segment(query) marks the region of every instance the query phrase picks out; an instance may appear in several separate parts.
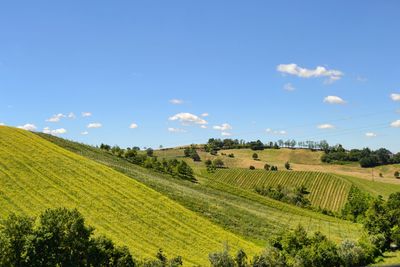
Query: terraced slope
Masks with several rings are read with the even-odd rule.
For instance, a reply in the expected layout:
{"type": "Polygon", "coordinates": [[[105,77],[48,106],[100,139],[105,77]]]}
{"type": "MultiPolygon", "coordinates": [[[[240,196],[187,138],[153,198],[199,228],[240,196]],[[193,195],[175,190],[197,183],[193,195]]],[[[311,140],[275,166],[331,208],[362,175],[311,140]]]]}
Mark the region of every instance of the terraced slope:
{"type": "Polygon", "coordinates": [[[46,208],[64,206],[70,208],[77,208],[85,217],[90,225],[94,225],[98,233],[105,234],[119,243],[128,245],[134,255],[141,257],[153,256],[160,246],[169,255],[182,255],[186,264],[191,265],[196,264],[204,266],[208,264],[207,256],[209,252],[221,249],[223,242],[228,241],[231,246],[235,248],[242,247],[252,255],[259,250],[257,246],[215,225],[141,183],[105,166],[61,148],[30,132],[12,128],[0,126],[0,218],[8,215],[11,211],[31,215],[37,215],[46,208]]]}
{"type": "Polygon", "coordinates": [[[313,206],[323,208],[334,211],[339,211],[345,204],[351,187],[351,183],[330,174],[315,172],[291,171],[280,171],[276,172],[261,170],[233,169],[221,169],[210,175],[213,179],[246,189],[253,189],[259,186],[271,186],[275,187],[281,185],[291,188],[302,185],[306,186],[310,193],[309,198],[313,206]]]}
{"type": "Polygon", "coordinates": [[[345,221],[308,210],[300,208],[264,197],[250,191],[219,182],[215,179],[210,179],[206,177],[198,176],[200,182],[196,184],[151,171],[130,163],[123,159],[96,148],[45,134],[38,134],[43,138],[73,152],[113,168],[118,171],[141,182],[176,201],[180,204],[226,229],[260,245],[265,246],[268,239],[290,229],[296,228],[300,223],[310,231],[321,231],[331,239],[339,242],[345,239],[358,239],[360,235],[360,225],[345,221]]]}

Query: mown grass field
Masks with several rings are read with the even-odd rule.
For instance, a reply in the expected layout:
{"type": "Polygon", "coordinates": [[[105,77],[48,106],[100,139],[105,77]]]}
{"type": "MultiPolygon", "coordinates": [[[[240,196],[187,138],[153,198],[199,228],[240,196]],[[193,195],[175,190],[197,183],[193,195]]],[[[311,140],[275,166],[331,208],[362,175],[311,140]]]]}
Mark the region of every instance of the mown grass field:
{"type": "Polygon", "coordinates": [[[90,225],[96,227],[96,234],[104,234],[111,238],[118,243],[127,245],[136,257],[146,257],[153,256],[160,247],[170,256],[179,255],[183,256],[186,265],[198,264],[203,266],[208,265],[208,253],[222,249],[223,242],[228,242],[231,247],[236,248],[242,247],[251,254],[258,252],[260,247],[237,236],[225,230],[143,184],[112,169],[59,147],[30,132],[12,128],[0,126],[0,217],[3,218],[12,212],[30,215],[37,215],[46,208],[57,207],[77,208],[85,217],[90,225]]]}
{"type": "MultiPolygon", "coordinates": [[[[332,173],[360,178],[368,180],[373,180],[387,183],[400,184],[400,179],[394,179],[394,173],[396,170],[400,171],[400,164],[381,166],[373,168],[361,168],[358,163],[338,164],[330,164],[322,163],[320,159],[323,154],[321,151],[313,151],[306,149],[289,149],[285,148],[281,149],[267,149],[260,151],[255,151],[248,149],[237,149],[223,150],[219,151],[217,157],[203,151],[197,150],[202,160],[219,158],[223,160],[227,168],[241,168],[248,169],[251,164],[258,169],[263,169],[265,163],[278,166],[279,170],[285,170],[284,164],[289,161],[293,170],[298,171],[312,171],[328,173],[332,173]],[[252,153],[258,153],[259,160],[253,160],[252,153]],[[223,156],[222,153],[227,155],[232,153],[236,156],[233,158],[223,156]],[[381,178],[379,174],[383,174],[381,178]]],[[[184,157],[183,148],[175,148],[166,150],[159,150],[154,153],[158,156],[167,158],[184,157]]],[[[200,163],[195,163],[188,158],[188,163],[192,165],[195,169],[199,171],[204,168],[204,164],[200,163]]]]}
{"type": "Polygon", "coordinates": [[[290,171],[280,171],[276,172],[261,170],[233,169],[218,169],[215,173],[209,174],[210,177],[219,181],[222,182],[245,189],[253,190],[257,187],[264,186],[269,186],[276,187],[279,185],[289,188],[293,188],[299,186],[304,185],[310,193],[308,197],[313,207],[319,207],[333,211],[340,211],[345,204],[352,184],[347,181],[326,173],[314,172],[290,171]]]}
{"type": "MultiPolygon", "coordinates": [[[[196,184],[151,171],[135,165],[102,150],[44,134],[39,135],[56,144],[73,152],[113,168],[141,182],[174,200],[205,218],[238,235],[261,246],[265,246],[268,239],[290,229],[293,229],[300,224],[312,232],[321,231],[333,240],[338,242],[344,239],[358,239],[361,231],[360,225],[304,209],[263,197],[250,191],[242,189],[201,176],[197,176],[200,182],[196,184]]],[[[180,155],[172,155],[176,157],[180,155]]]]}

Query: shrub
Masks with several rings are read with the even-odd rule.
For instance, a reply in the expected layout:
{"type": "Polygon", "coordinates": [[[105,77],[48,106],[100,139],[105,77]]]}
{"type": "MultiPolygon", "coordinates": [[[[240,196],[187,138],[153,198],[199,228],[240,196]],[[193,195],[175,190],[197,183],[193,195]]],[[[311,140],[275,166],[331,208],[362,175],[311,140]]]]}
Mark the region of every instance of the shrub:
{"type": "Polygon", "coordinates": [[[251,170],[255,170],[255,167],[251,165],[252,166],[249,166],[250,171],[251,170]]]}

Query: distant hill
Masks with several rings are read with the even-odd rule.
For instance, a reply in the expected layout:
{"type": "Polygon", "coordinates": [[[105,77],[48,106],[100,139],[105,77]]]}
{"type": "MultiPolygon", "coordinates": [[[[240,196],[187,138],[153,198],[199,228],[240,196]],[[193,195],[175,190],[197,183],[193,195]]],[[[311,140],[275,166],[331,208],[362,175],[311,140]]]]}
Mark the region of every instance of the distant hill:
{"type": "Polygon", "coordinates": [[[0,126],[0,217],[3,218],[11,212],[30,215],[37,215],[46,208],[57,207],[77,208],[85,217],[90,225],[94,225],[97,234],[104,234],[111,238],[118,243],[127,245],[134,255],[141,257],[154,256],[160,247],[170,256],[181,255],[187,265],[208,265],[208,253],[221,250],[223,244],[226,240],[234,249],[240,247],[244,249],[251,254],[258,252],[261,248],[221,228],[134,179],[128,177],[112,169],[59,147],[30,132],[18,129],[0,126]]]}
{"type": "MultiPolygon", "coordinates": [[[[291,205],[261,196],[249,190],[242,189],[203,175],[199,173],[204,169],[204,161],[197,164],[190,160],[191,164],[198,167],[198,183],[194,183],[169,176],[140,167],[110,153],[100,149],[49,135],[37,133],[42,137],[66,149],[110,167],[128,176],[145,184],[216,224],[236,234],[261,246],[265,246],[267,239],[278,235],[283,231],[296,228],[299,224],[303,225],[311,232],[320,231],[336,242],[346,239],[357,239],[360,235],[360,225],[291,205]]],[[[157,151],[159,157],[166,157],[183,159],[183,150],[173,150],[157,151]]]]}

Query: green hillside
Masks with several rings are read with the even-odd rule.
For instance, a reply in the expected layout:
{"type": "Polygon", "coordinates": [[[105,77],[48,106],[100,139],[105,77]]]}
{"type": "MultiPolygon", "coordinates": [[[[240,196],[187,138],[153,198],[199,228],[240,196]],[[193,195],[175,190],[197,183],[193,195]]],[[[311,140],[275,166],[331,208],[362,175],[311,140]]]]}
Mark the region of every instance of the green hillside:
{"type": "Polygon", "coordinates": [[[276,172],[261,170],[233,169],[221,169],[210,175],[213,179],[246,189],[254,189],[260,186],[270,186],[274,187],[281,185],[289,188],[304,185],[310,193],[308,197],[313,207],[319,207],[334,211],[338,211],[342,209],[347,200],[347,197],[351,187],[351,183],[327,173],[294,171],[280,171],[276,172]]]}
{"type": "Polygon", "coordinates": [[[225,240],[234,248],[242,247],[251,254],[258,251],[259,247],[236,236],[211,223],[159,193],[149,188],[141,183],[105,166],[70,152],[57,146],[30,132],[7,127],[0,127],[0,217],[4,218],[10,211],[30,215],[37,215],[46,208],[57,207],[77,208],[85,217],[90,225],[94,226],[98,233],[104,234],[121,244],[127,245],[135,256],[146,257],[153,255],[161,247],[169,255],[182,255],[186,264],[197,264],[204,265],[208,263],[207,256],[210,251],[220,250],[225,240]]]}
{"type": "Polygon", "coordinates": [[[113,168],[118,171],[141,182],[174,200],[180,204],[228,230],[265,247],[266,240],[287,230],[296,228],[300,223],[312,232],[320,231],[335,241],[340,241],[344,239],[357,239],[360,234],[360,225],[328,216],[263,197],[255,193],[222,183],[204,176],[197,176],[199,183],[195,184],[184,180],[178,179],[140,167],[100,149],[44,134],[38,134],[43,138],[73,152],[113,168]]]}

